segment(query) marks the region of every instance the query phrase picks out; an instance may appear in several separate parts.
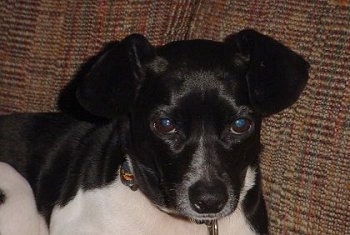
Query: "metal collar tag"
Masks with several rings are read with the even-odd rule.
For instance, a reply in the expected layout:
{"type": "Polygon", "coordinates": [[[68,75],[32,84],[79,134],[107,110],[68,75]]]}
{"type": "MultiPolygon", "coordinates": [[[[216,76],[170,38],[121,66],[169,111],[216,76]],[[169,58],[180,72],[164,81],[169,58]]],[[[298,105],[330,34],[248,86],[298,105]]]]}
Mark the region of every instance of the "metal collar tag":
{"type": "Polygon", "coordinates": [[[218,221],[216,220],[212,221],[211,223],[207,224],[207,226],[209,231],[209,235],[217,235],[219,234],[218,227],[218,221]]]}

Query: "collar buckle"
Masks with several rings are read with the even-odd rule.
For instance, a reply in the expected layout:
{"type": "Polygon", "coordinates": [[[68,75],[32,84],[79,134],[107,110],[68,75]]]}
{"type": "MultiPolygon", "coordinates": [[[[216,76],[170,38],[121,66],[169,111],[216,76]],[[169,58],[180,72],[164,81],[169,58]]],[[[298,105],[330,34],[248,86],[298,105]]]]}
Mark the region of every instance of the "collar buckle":
{"type": "Polygon", "coordinates": [[[131,171],[128,161],[127,160],[123,162],[120,169],[120,178],[122,183],[130,188],[131,190],[136,191],[138,188],[137,184],[135,182],[135,178],[131,171]]]}

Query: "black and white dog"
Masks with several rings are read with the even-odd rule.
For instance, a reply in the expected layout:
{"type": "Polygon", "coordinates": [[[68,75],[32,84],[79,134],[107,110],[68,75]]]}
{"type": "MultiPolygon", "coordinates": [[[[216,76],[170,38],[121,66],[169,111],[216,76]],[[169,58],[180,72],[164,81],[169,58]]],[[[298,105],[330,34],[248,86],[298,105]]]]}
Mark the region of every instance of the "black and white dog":
{"type": "Polygon", "coordinates": [[[19,234],[45,234],[48,226],[51,235],[87,235],[132,234],[176,235],[181,234],[208,235],[207,224],[213,225],[218,220],[219,234],[268,234],[267,214],[261,190],[259,165],[260,133],[262,118],[280,111],[294,103],[298,98],[307,82],[309,65],[303,58],[278,42],[253,30],[245,30],[229,36],[222,42],[203,40],[176,41],[159,47],[152,46],[145,37],[135,34],[113,44],[95,63],[86,77],[78,82],[77,99],[82,107],[97,118],[89,121],[84,121],[63,113],[17,114],[0,117],[0,169],[0,235],[19,234]]]}

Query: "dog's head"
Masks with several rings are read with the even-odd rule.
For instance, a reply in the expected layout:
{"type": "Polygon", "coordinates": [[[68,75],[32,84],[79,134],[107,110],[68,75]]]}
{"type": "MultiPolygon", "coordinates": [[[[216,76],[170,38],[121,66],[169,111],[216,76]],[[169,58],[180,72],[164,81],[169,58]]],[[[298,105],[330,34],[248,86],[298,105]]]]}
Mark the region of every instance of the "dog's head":
{"type": "Polygon", "coordinates": [[[204,40],[177,41],[155,48],[142,35],[131,35],[115,45],[98,60],[85,80],[81,83],[77,93],[78,100],[84,108],[96,115],[111,119],[121,116],[127,117],[127,150],[138,185],[144,194],[162,210],[197,220],[215,219],[232,213],[243,195],[254,179],[254,170],[257,166],[260,147],[259,135],[262,118],[282,110],[295,102],[306,84],[309,65],[304,59],[275,40],[251,30],[245,30],[227,37],[224,42],[204,40]]]}

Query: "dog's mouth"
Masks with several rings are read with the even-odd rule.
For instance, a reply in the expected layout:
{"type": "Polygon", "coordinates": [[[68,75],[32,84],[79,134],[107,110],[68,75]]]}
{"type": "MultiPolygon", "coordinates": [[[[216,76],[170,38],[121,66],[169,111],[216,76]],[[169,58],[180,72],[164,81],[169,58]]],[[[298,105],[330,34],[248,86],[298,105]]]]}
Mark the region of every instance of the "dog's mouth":
{"type": "MultiPolygon", "coordinates": [[[[183,217],[192,222],[199,224],[209,224],[216,220],[219,220],[232,214],[235,210],[240,209],[236,207],[238,207],[239,197],[233,191],[231,187],[227,187],[227,197],[222,197],[221,195],[217,195],[216,192],[212,194],[210,193],[204,193],[204,196],[200,195],[199,200],[190,200],[192,199],[188,189],[182,190],[177,190],[173,195],[173,199],[175,199],[168,208],[174,208],[170,210],[165,210],[170,214],[179,216],[183,217]],[[203,209],[202,203],[206,205],[203,209]],[[204,200],[204,199],[208,198],[208,200],[204,200]],[[204,201],[200,201],[203,199],[204,201]]],[[[198,199],[197,196],[193,198],[198,199]]]]}
{"type": "Polygon", "coordinates": [[[196,224],[210,224],[214,221],[219,220],[232,214],[236,209],[237,211],[238,201],[239,201],[237,196],[229,186],[227,190],[228,191],[227,196],[223,197],[219,196],[215,193],[211,194],[206,193],[204,197],[200,197],[200,199],[209,198],[210,200],[206,201],[208,208],[200,208],[200,205],[196,205],[197,202],[200,203],[201,201],[195,201],[191,200],[191,198],[188,187],[180,187],[185,184],[183,184],[179,187],[169,187],[171,190],[167,190],[167,187],[163,188],[163,199],[164,204],[160,204],[154,203],[160,210],[174,217],[180,218],[196,224]],[[172,189],[176,188],[176,190],[172,190],[172,189]]]}
{"type": "Polygon", "coordinates": [[[220,219],[224,217],[225,216],[214,216],[202,218],[196,217],[190,217],[186,215],[183,215],[178,212],[174,210],[169,210],[169,209],[158,206],[155,206],[163,212],[178,219],[189,221],[189,222],[201,225],[201,224],[210,225],[215,221],[220,219]]]}
{"type": "Polygon", "coordinates": [[[223,210],[217,213],[203,214],[199,214],[194,212],[190,210],[176,209],[169,209],[169,208],[156,205],[156,207],[165,213],[169,214],[169,215],[177,218],[180,219],[188,221],[192,223],[210,225],[215,221],[219,220],[234,213],[234,211],[238,209],[235,203],[232,203],[235,205],[227,205],[227,207],[223,210]]]}
{"type": "Polygon", "coordinates": [[[212,222],[213,221],[215,220],[194,220],[193,222],[197,224],[203,224],[210,225],[212,222]]]}
{"type": "Polygon", "coordinates": [[[213,221],[218,220],[219,220],[230,215],[234,212],[234,209],[226,209],[218,213],[212,214],[196,214],[190,213],[186,215],[184,215],[189,221],[198,224],[204,224],[208,225],[212,223],[213,221]]]}

